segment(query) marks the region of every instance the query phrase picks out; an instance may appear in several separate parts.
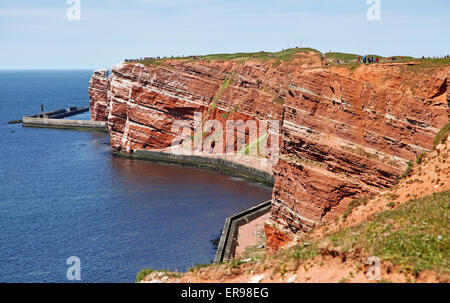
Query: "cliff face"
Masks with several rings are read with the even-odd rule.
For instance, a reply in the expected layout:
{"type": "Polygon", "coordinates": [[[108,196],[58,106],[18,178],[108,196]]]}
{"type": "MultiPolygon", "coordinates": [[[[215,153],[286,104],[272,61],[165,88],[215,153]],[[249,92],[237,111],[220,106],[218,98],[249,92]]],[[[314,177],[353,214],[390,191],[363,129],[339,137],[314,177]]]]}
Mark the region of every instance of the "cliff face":
{"type": "Polygon", "coordinates": [[[245,61],[233,60],[228,61],[168,60],[159,65],[147,66],[140,64],[120,64],[114,67],[110,78],[103,72],[97,72],[92,76],[90,90],[92,120],[108,121],[112,149],[129,153],[141,149],[162,149],[170,147],[176,134],[171,130],[175,120],[182,120],[194,124],[194,113],[201,112],[203,119],[216,119],[225,124],[225,120],[279,120],[281,128],[281,145],[280,160],[274,169],[275,179],[272,203],[272,222],[293,232],[307,231],[323,220],[330,220],[341,214],[352,197],[378,192],[394,184],[395,180],[405,171],[408,161],[431,149],[435,135],[448,121],[448,102],[450,89],[447,84],[448,68],[435,73],[422,73],[399,66],[362,66],[356,69],[323,66],[320,56],[314,53],[301,53],[287,62],[249,60],[245,61]]]}
{"type": "MultiPolygon", "coordinates": [[[[241,120],[245,122],[250,119],[263,120],[271,119],[282,121],[283,106],[273,102],[272,94],[264,91],[259,79],[267,72],[260,66],[255,66],[255,71],[259,71],[259,76],[253,75],[254,79],[233,75],[236,71],[233,63],[213,62],[209,64],[171,64],[163,67],[149,68],[138,64],[132,65],[122,64],[114,67],[109,82],[109,89],[107,94],[108,104],[108,118],[112,149],[128,152],[139,149],[161,149],[170,147],[176,134],[172,132],[172,127],[175,121],[194,121],[194,113],[201,113],[203,118],[218,120],[224,124],[226,120],[241,120]],[[218,93],[226,80],[232,78],[234,84],[227,87],[218,97],[218,93]]],[[[247,74],[253,71],[252,67],[240,66],[240,73],[247,74]]],[[[95,74],[90,82],[103,83],[107,78],[99,79],[95,74]]],[[[101,111],[96,110],[94,105],[93,109],[102,120],[104,116],[101,111]]],[[[95,106],[97,96],[93,94],[92,102],[95,106]]],[[[101,101],[105,95],[99,94],[101,101]]]]}
{"type": "MultiPolygon", "coordinates": [[[[333,211],[343,199],[358,195],[373,193],[393,185],[395,180],[405,171],[407,162],[416,158],[416,156],[431,149],[434,138],[439,129],[448,122],[447,108],[442,99],[401,93],[393,87],[376,86],[373,82],[362,81],[325,70],[311,70],[301,74],[289,83],[289,94],[284,105],[283,140],[282,158],[275,170],[276,182],[273,194],[273,216],[278,222],[288,226],[295,232],[299,230],[308,231],[322,218],[334,219],[333,211]]],[[[435,94],[446,81],[441,79],[431,79],[436,85],[427,87],[435,94]]],[[[398,79],[401,84],[406,79],[398,79]]]]}
{"type": "Polygon", "coordinates": [[[107,95],[109,87],[109,81],[107,78],[108,74],[108,70],[98,70],[100,71],[95,71],[91,78],[89,87],[90,105],[91,120],[96,121],[108,121],[108,104],[109,104],[107,95]]]}

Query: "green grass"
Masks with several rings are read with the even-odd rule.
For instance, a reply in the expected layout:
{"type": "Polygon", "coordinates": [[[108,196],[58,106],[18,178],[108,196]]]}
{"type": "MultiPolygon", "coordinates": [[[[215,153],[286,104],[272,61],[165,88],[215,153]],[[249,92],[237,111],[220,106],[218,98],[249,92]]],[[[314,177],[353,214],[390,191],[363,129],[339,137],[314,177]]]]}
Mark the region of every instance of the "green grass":
{"type": "MultiPolygon", "coordinates": [[[[202,121],[201,125],[203,126],[208,119],[212,112],[216,109],[218,100],[219,100],[225,91],[233,80],[233,74],[229,74],[223,81],[220,88],[219,89],[212,101],[208,110],[208,111],[202,121]]],[[[191,141],[194,141],[195,145],[200,144],[201,141],[205,133],[202,133],[202,136],[196,138],[194,134],[190,137],[191,141]]],[[[225,118],[227,117],[221,116],[225,118]]]]}
{"type": "Polygon", "coordinates": [[[212,111],[216,109],[218,100],[220,99],[223,94],[230,84],[233,78],[233,75],[229,75],[223,80],[222,84],[212,101],[210,105],[209,111],[207,113],[202,122],[202,125],[207,121],[212,111]]]}
{"type": "MultiPolygon", "coordinates": [[[[247,60],[252,59],[259,59],[265,61],[272,58],[278,59],[277,61],[278,65],[281,61],[288,61],[292,59],[295,54],[310,52],[320,53],[320,51],[310,48],[293,48],[277,52],[265,52],[267,51],[254,52],[244,53],[246,52],[234,53],[214,54],[199,56],[197,57],[201,60],[240,60],[241,63],[247,60]],[[274,57],[269,57],[268,55],[272,55],[274,57]]],[[[177,57],[171,58],[172,57],[158,60],[146,60],[136,61],[136,63],[140,63],[146,66],[152,66],[156,67],[161,65],[168,60],[174,60],[193,61],[194,59],[190,57],[177,57]]]]}
{"type": "MultiPolygon", "coordinates": [[[[356,54],[352,54],[336,52],[329,52],[324,54],[326,59],[336,60],[349,61],[357,59],[358,55],[356,54]]],[[[360,55],[359,55],[359,56],[363,57],[360,55]]]]}
{"type": "Polygon", "coordinates": [[[269,54],[273,55],[273,58],[278,58],[287,61],[291,59],[293,55],[300,53],[313,52],[320,53],[319,51],[311,48],[294,48],[278,52],[265,52],[265,51],[250,53],[244,53],[222,54],[216,54],[201,56],[201,60],[225,60],[248,59],[268,59],[272,57],[268,57],[269,54]]]}
{"type": "Polygon", "coordinates": [[[431,75],[435,72],[436,69],[444,68],[445,67],[450,66],[450,58],[443,58],[439,59],[425,59],[415,60],[418,64],[413,65],[409,66],[404,66],[403,68],[407,71],[418,73],[425,73],[431,75]]]}
{"type": "Polygon", "coordinates": [[[232,260],[228,263],[231,269],[236,269],[241,267],[239,266],[245,263],[243,260],[239,259],[234,259],[232,260]]]}
{"type": "MultiPolygon", "coordinates": [[[[357,226],[345,228],[330,234],[319,240],[306,238],[294,247],[281,252],[281,254],[275,257],[287,262],[289,259],[299,261],[309,260],[321,254],[328,254],[330,249],[351,256],[353,252],[358,258],[376,256],[385,261],[389,261],[396,265],[400,272],[412,273],[416,275],[422,271],[428,269],[446,275],[450,275],[450,235],[448,227],[450,223],[450,190],[430,196],[412,200],[396,208],[373,215],[366,221],[357,226]],[[321,248],[321,243],[328,243],[325,248],[321,248]]],[[[351,204],[358,205],[365,203],[357,200],[351,204]]]]}
{"type": "Polygon", "coordinates": [[[384,260],[388,260],[399,266],[402,270],[416,274],[426,269],[434,270],[446,274],[450,274],[450,237],[448,227],[450,223],[450,191],[414,200],[400,206],[396,209],[383,212],[373,216],[371,220],[358,226],[344,229],[334,234],[329,237],[334,246],[342,247],[347,251],[354,251],[358,248],[362,249],[367,256],[376,256],[384,260]]]}
{"type": "Polygon", "coordinates": [[[188,269],[189,272],[194,272],[199,270],[200,269],[205,268],[211,265],[212,264],[196,264],[196,265],[188,269]]]}
{"type": "MultiPolygon", "coordinates": [[[[325,59],[333,60],[348,61],[357,60],[357,57],[360,56],[362,61],[362,59],[364,55],[352,54],[348,53],[334,52],[328,52],[330,53],[325,53],[325,59]]],[[[391,58],[395,57],[398,61],[396,62],[401,62],[401,58],[403,57],[403,61],[408,61],[415,60],[415,58],[408,56],[391,56],[388,58],[391,58]]],[[[382,56],[374,54],[367,54],[366,57],[371,57],[378,58],[381,60],[387,58],[382,56]]],[[[354,69],[359,65],[351,67],[354,69]]]]}
{"type": "Polygon", "coordinates": [[[401,175],[400,179],[403,179],[409,176],[411,172],[413,165],[413,161],[409,161],[408,164],[408,166],[404,174],[401,175]]]}
{"type": "Polygon", "coordinates": [[[139,272],[136,277],[136,282],[140,282],[146,277],[152,273],[153,271],[154,270],[150,269],[146,268],[148,269],[144,269],[140,271],[139,272]]]}
{"type": "Polygon", "coordinates": [[[426,155],[426,153],[422,153],[418,155],[416,159],[416,164],[418,164],[418,165],[422,163],[423,159],[426,155]]]}
{"type": "Polygon", "coordinates": [[[424,67],[433,68],[437,67],[441,67],[450,65],[450,58],[440,58],[438,59],[422,59],[418,62],[421,63],[417,66],[424,67]]]}
{"type": "Polygon", "coordinates": [[[434,148],[438,145],[445,142],[449,136],[450,134],[450,123],[447,124],[447,125],[442,128],[436,136],[434,142],[434,148]]]}
{"type": "Polygon", "coordinates": [[[319,254],[319,251],[316,242],[303,242],[295,247],[291,252],[291,255],[294,259],[299,260],[307,260],[313,258],[319,254]]]}
{"type": "Polygon", "coordinates": [[[140,60],[142,61],[137,61],[134,63],[139,63],[144,65],[146,66],[155,67],[159,66],[163,64],[163,60],[140,60]]]}
{"type": "Polygon", "coordinates": [[[260,147],[263,148],[265,147],[267,143],[266,143],[268,136],[268,132],[260,137],[255,141],[246,145],[246,146],[239,151],[238,150],[238,154],[243,155],[256,155],[259,151],[260,153],[259,149],[260,147]]]}

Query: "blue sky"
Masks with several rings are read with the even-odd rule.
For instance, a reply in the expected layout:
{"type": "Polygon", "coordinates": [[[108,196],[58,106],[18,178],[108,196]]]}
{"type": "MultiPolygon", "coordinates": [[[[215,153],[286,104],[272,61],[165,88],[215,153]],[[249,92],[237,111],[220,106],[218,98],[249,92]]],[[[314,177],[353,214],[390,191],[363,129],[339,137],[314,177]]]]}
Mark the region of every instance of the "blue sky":
{"type": "Polygon", "coordinates": [[[381,0],[381,21],[367,21],[366,13],[370,6],[363,0],[226,0],[81,0],[81,21],[68,21],[66,11],[70,6],[66,0],[0,0],[0,69],[81,69],[108,68],[126,58],[149,56],[168,56],[266,50],[275,51],[297,45],[313,47],[323,52],[330,50],[363,54],[374,53],[386,56],[397,55],[432,56],[450,53],[449,27],[450,0],[417,1],[413,0],[381,0]]]}

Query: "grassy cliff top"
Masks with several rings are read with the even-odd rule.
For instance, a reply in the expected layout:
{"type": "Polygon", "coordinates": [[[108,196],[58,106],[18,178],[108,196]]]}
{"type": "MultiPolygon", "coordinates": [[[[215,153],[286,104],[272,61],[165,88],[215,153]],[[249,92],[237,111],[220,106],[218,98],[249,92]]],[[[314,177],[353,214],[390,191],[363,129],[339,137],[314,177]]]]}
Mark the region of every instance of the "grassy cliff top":
{"type": "MultiPolygon", "coordinates": [[[[218,61],[237,60],[244,63],[247,60],[257,60],[266,61],[270,59],[274,59],[278,62],[285,61],[289,61],[299,54],[312,52],[322,55],[321,51],[311,48],[293,48],[276,52],[266,52],[268,51],[252,52],[228,53],[219,54],[199,55],[183,57],[168,57],[157,59],[153,58],[149,59],[131,61],[130,63],[140,63],[146,66],[158,66],[174,60],[178,60],[185,62],[200,60],[209,61],[218,61]]],[[[397,62],[412,61],[419,63],[414,69],[419,70],[425,69],[426,70],[449,66],[450,64],[450,58],[438,58],[422,59],[409,56],[395,56],[385,57],[374,54],[366,54],[365,57],[374,57],[383,60],[387,58],[396,58],[397,62]]],[[[337,52],[329,52],[323,54],[326,61],[337,60],[341,61],[340,64],[345,63],[355,63],[359,55],[361,58],[365,55],[337,52]]]]}
{"type": "Polygon", "coordinates": [[[218,60],[216,61],[237,60],[246,60],[257,59],[265,61],[272,58],[285,61],[291,60],[293,56],[297,54],[312,52],[319,54],[321,54],[321,52],[312,48],[294,48],[276,52],[265,52],[267,51],[254,52],[244,53],[246,52],[236,53],[231,53],[203,55],[190,56],[186,57],[170,57],[158,59],[138,60],[133,62],[143,64],[147,66],[152,65],[159,65],[170,60],[180,60],[187,61],[200,60],[211,61],[218,60]]]}
{"type": "Polygon", "coordinates": [[[314,52],[320,54],[322,53],[316,49],[310,48],[293,48],[277,52],[267,52],[263,51],[251,53],[246,53],[224,54],[216,54],[201,56],[201,59],[206,60],[223,60],[246,59],[257,59],[270,58],[272,57],[287,60],[285,59],[290,59],[291,56],[299,53],[314,52]]]}

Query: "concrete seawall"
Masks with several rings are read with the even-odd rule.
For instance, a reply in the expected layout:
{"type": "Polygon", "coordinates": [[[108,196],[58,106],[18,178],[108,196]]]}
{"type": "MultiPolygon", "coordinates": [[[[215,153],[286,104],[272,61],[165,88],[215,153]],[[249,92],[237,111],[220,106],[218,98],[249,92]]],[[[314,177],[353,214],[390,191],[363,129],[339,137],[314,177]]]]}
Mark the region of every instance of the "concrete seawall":
{"type": "Polygon", "coordinates": [[[267,201],[245,211],[230,217],[225,220],[225,224],[220,238],[214,261],[214,263],[226,262],[234,258],[237,244],[238,243],[237,239],[239,232],[239,227],[249,223],[270,212],[271,206],[271,201],[267,201]]]}
{"type": "Polygon", "coordinates": [[[93,121],[85,120],[69,120],[61,119],[41,118],[23,117],[22,125],[25,127],[33,127],[52,128],[67,129],[90,130],[107,131],[107,126],[106,122],[93,121]]]}
{"type": "Polygon", "coordinates": [[[162,151],[144,150],[136,150],[131,154],[117,153],[118,155],[127,157],[145,159],[160,162],[173,163],[183,165],[208,168],[220,171],[226,173],[243,177],[263,183],[268,185],[273,186],[274,182],[274,177],[272,173],[238,163],[228,160],[220,158],[199,156],[200,155],[191,155],[172,153],[162,151]]]}

